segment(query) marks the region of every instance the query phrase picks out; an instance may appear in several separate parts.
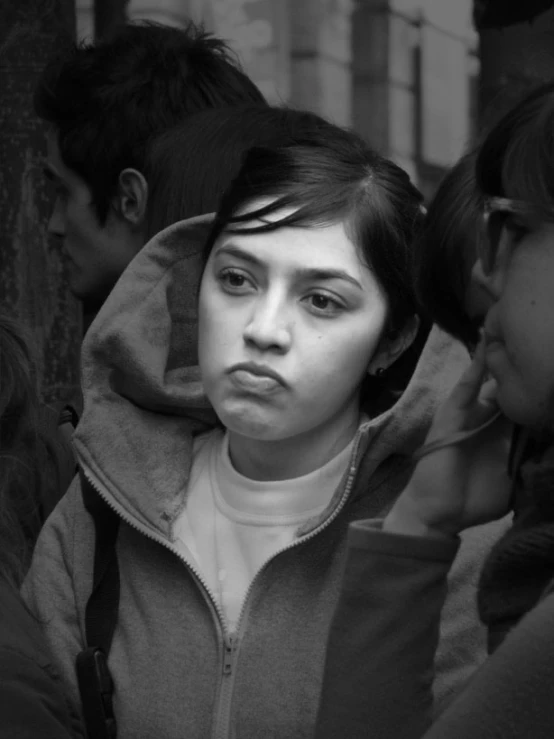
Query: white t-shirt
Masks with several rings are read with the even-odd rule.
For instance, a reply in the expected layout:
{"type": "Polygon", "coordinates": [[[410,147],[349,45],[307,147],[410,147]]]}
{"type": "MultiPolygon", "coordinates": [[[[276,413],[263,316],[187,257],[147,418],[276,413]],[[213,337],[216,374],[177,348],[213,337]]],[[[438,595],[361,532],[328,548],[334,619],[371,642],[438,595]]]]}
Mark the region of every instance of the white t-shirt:
{"type": "Polygon", "coordinates": [[[235,629],[247,591],[256,574],[268,559],[293,542],[298,527],[324,510],[329,503],[348,465],[352,449],[352,442],[324,466],[306,475],[289,480],[271,481],[257,481],[244,477],[235,470],[229,456],[227,434],[219,429],[199,437],[195,440],[187,506],[175,524],[176,545],[185,547],[194,558],[202,576],[225,615],[231,633],[235,629]]]}

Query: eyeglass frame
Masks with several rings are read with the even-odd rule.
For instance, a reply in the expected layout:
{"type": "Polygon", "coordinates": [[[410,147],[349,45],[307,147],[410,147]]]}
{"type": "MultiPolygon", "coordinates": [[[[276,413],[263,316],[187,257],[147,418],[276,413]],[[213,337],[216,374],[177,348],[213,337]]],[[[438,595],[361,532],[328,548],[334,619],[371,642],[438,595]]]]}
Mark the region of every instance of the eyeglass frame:
{"type": "Polygon", "coordinates": [[[479,239],[478,248],[478,255],[484,275],[489,276],[494,272],[497,265],[499,248],[503,223],[496,239],[492,238],[490,232],[490,216],[495,213],[503,213],[507,215],[522,213],[528,214],[530,210],[534,210],[528,202],[502,197],[490,197],[485,200],[483,214],[483,221],[485,233],[483,238],[479,239]]]}
{"type": "Polygon", "coordinates": [[[484,274],[489,277],[496,269],[498,262],[499,247],[503,225],[496,239],[492,239],[490,233],[490,216],[495,213],[503,213],[507,215],[521,215],[538,214],[542,220],[554,221],[554,211],[547,216],[544,210],[535,206],[530,202],[502,197],[490,197],[485,200],[483,214],[483,220],[485,231],[484,237],[478,240],[477,253],[484,274]]]}

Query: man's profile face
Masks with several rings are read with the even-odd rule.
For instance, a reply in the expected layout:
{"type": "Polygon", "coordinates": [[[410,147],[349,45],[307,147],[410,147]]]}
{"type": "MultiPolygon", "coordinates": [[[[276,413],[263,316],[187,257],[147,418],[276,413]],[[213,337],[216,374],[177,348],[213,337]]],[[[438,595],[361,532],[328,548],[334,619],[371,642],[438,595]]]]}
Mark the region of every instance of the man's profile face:
{"type": "Polygon", "coordinates": [[[80,175],[66,166],[61,157],[56,132],[52,130],[47,137],[47,160],[45,166],[45,174],[55,187],[56,197],[48,228],[49,235],[58,241],[67,258],[69,286],[72,293],[90,309],[97,310],[106,298],[117,280],[137,251],[136,236],[125,222],[111,208],[105,224],[101,224],[96,213],[90,188],[80,175]]]}

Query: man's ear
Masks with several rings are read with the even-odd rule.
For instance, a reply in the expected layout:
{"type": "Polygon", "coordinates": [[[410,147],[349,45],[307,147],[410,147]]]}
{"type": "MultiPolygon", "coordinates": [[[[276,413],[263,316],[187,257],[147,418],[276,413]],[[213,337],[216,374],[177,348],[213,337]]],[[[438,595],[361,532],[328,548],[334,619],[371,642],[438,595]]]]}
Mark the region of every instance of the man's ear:
{"type": "Polygon", "coordinates": [[[143,174],[134,168],[126,168],[119,174],[117,193],[113,200],[114,208],[120,217],[127,221],[131,227],[142,228],[144,224],[148,195],[148,184],[143,174]]]}
{"type": "Polygon", "coordinates": [[[379,348],[370,362],[367,372],[371,375],[376,375],[390,367],[411,345],[416,338],[420,325],[420,320],[418,316],[414,314],[406,323],[401,332],[389,335],[385,335],[381,341],[379,348]]]}

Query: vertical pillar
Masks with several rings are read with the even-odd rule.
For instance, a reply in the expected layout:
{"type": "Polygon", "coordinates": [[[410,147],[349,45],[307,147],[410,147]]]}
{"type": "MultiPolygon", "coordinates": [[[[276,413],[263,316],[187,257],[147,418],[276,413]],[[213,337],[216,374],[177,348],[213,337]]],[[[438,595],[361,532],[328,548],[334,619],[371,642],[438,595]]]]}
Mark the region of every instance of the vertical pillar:
{"type": "Polygon", "coordinates": [[[291,85],[290,100],[293,105],[309,109],[326,117],[340,125],[350,126],[352,122],[351,44],[352,34],[352,12],[354,5],[352,0],[295,0],[290,6],[291,40],[291,85]]]}
{"type": "Polygon", "coordinates": [[[390,9],[388,0],[356,0],[352,17],[352,125],[373,147],[387,156],[390,150],[389,111],[390,92],[389,77],[389,52],[391,41],[390,9]]]}
{"type": "Polygon", "coordinates": [[[78,363],[81,335],[81,318],[79,306],[67,289],[64,277],[64,260],[61,254],[48,244],[47,225],[51,207],[51,200],[42,172],[42,163],[45,153],[45,125],[35,117],[32,104],[33,91],[43,67],[51,55],[66,39],[75,37],[75,0],[56,0],[50,3],[42,3],[35,0],[0,3],[0,88],[2,92],[2,105],[0,109],[0,310],[17,317],[28,327],[39,362],[39,377],[44,398],[49,401],[71,397],[78,388],[78,363]]]}
{"type": "Polygon", "coordinates": [[[481,126],[486,128],[511,107],[533,86],[554,79],[554,7],[537,16],[530,22],[519,23],[502,28],[484,28],[479,31],[479,50],[481,62],[481,75],[479,89],[479,114],[481,126]]]}
{"type": "Polygon", "coordinates": [[[128,4],[128,0],[94,0],[93,12],[94,22],[94,35],[96,40],[100,40],[108,38],[122,26],[126,21],[126,7],[128,4]]]}

